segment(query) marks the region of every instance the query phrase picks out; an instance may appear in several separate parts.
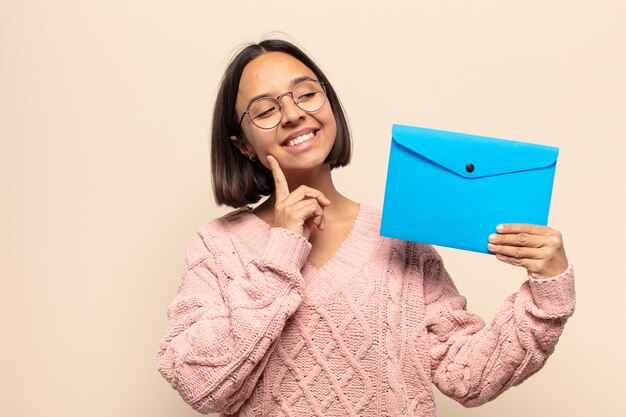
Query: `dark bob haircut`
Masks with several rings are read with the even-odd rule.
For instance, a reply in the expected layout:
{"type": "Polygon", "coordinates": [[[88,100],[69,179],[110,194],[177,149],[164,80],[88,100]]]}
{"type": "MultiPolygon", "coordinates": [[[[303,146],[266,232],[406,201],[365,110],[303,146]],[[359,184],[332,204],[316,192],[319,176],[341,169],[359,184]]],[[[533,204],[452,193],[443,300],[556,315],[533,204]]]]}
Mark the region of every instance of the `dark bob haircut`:
{"type": "Polygon", "coordinates": [[[236,112],[236,100],[241,76],[246,65],[259,56],[269,52],[282,52],[290,55],[304,64],[314,73],[319,80],[325,83],[327,97],[336,121],[337,132],[333,147],[324,163],[330,164],[331,169],[347,165],[351,157],[351,141],[348,123],[341,104],[331,84],[321,70],[304,52],[294,45],[284,40],[271,39],[247,46],[235,56],[226,69],[219,88],[214,108],[211,137],[211,161],[213,192],[218,205],[226,205],[236,208],[258,202],[262,195],[270,195],[274,189],[274,183],[271,171],[266,168],[257,160],[252,161],[241,153],[229,138],[235,136],[242,140],[245,140],[239,125],[239,118],[236,112]]]}

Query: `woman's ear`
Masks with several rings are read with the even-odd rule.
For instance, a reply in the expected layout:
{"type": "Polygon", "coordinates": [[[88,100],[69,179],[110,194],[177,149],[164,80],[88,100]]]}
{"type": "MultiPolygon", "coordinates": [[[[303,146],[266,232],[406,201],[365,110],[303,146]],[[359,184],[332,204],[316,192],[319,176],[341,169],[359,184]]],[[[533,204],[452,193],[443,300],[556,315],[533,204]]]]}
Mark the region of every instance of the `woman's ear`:
{"type": "Polygon", "coordinates": [[[234,146],[238,149],[241,154],[250,159],[255,158],[256,154],[252,148],[249,144],[245,139],[234,136],[230,136],[229,138],[233,143],[234,146]]]}

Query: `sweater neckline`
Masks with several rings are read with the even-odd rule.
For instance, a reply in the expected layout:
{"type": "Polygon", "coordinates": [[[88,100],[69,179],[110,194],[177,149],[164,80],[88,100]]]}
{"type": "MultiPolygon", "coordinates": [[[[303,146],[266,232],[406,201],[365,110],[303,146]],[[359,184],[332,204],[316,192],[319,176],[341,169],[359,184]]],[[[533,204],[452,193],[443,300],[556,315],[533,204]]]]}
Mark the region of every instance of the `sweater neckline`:
{"type": "MultiPolygon", "coordinates": [[[[380,210],[365,203],[359,203],[359,210],[350,232],[336,253],[319,269],[306,261],[301,271],[303,275],[318,275],[322,272],[331,276],[335,279],[339,277],[351,277],[364,266],[364,261],[369,259],[371,253],[375,248],[375,244],[379,234],[380,226],[380,210]]],[[[235,231],[246,245],[258,255],[263,253],[272,227],[253,212],[252,206],[246,206],[237,210],[239,227],[234,227],[235,231]]]]}

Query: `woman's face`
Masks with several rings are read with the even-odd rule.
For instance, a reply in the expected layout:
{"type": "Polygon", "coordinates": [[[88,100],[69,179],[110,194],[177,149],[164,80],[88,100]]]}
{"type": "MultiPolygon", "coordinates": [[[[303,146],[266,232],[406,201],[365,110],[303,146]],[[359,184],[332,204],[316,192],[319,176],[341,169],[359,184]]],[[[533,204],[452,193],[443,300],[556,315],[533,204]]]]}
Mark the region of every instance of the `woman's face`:
{"type": "MultiPolygon", "coordinates": [[[[321,108],[314,112],[306,112],[297,106],[290,95],[285,95],[280,100],[283,110],[282,118],[275,128],[266,130],[255,126],[246,114],[241,124],[244,136],[247,140],[245,144],[233,137],[231,137],[245,156],[256,156],[268,168],[267,155],[275,157],[284,172],[309,170],[321,166],[332,149],[336,137],[337,125],[328,99],[321,108]]],[[[256,58],[245,67],[241,77],[236,104],[238,118],[245,112],[251,99],[260,96],[276,97],[286,92],[291,92],[302,76],[317,79],[313,72],[301,62],[288,54],[280,52],[269,52],[256,58]]]]}

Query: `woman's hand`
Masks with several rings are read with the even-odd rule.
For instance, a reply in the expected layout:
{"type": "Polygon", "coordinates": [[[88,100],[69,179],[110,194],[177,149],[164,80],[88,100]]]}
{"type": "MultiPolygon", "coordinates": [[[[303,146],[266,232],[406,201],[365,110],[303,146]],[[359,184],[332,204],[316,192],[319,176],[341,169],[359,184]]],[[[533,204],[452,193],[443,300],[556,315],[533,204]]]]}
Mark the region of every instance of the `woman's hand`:
{"type": "Polygon", "coordinates": [[[274,156],[268,155],[267,157],[274,180],[275,188],[274,226],[281,227],[302,235],[308,240],[313,226],[317,226],[319,230],[324,230],[324,208],[330,205],[330,200],[327,199],[321,191],[302,185],[292,192],[289,191],[288,184],[283,172],[274,156]]]}
{"type": "Polygon", "coordinates": [[[555,276],[566,270],[568,264],[562,240],[561,234],[558,230],[543,226],[528,224],[503,224],[496,228],[498,234],[490,234],[488,247],[489,251],[496,253],[497,259],[510,264],[524,267],[534,279],[543,279],[555,276]]]}

